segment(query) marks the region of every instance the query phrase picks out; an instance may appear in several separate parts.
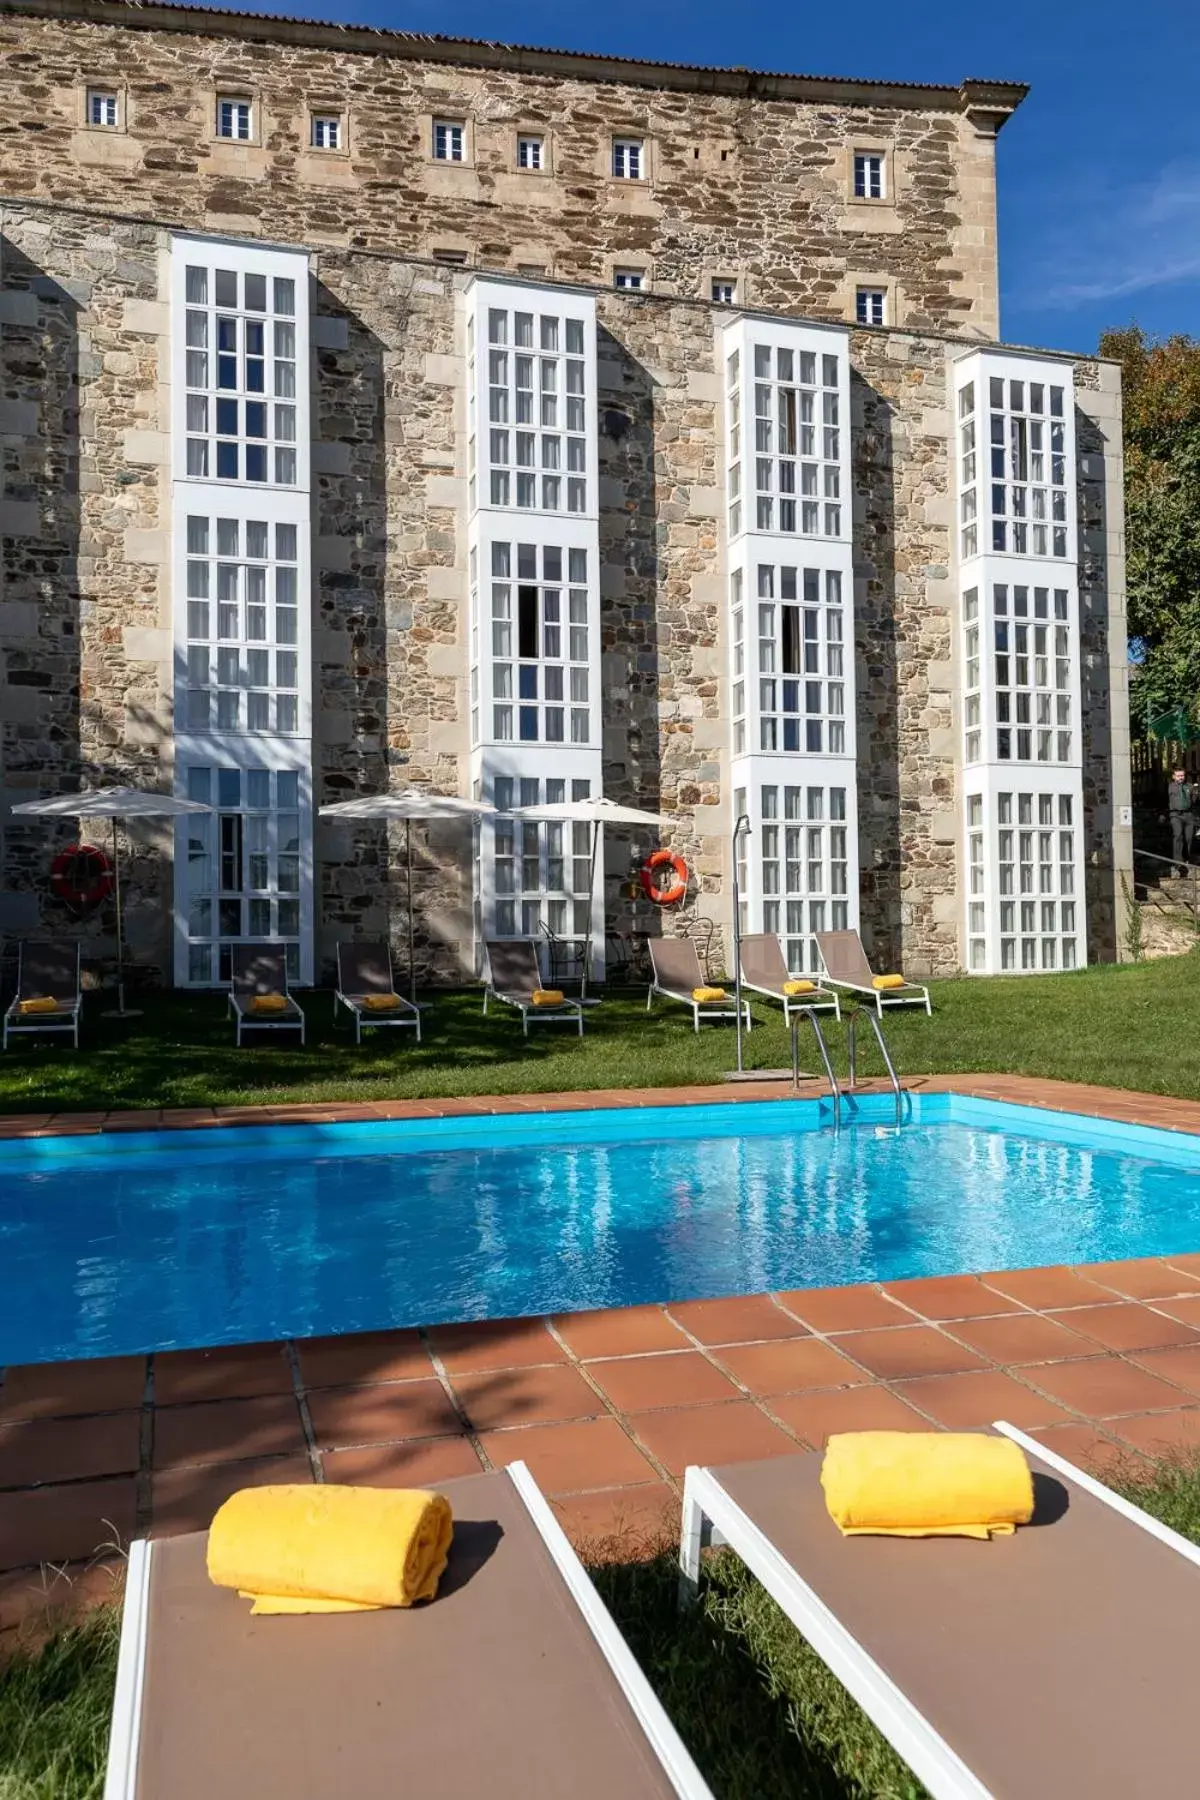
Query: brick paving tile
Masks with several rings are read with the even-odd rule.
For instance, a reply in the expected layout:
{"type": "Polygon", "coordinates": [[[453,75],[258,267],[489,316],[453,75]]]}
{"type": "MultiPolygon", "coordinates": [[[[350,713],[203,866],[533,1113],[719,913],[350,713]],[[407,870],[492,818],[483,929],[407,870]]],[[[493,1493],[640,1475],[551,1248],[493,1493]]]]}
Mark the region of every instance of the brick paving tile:
{"type": "Polygon", "coordinates": [[[1189,1253],[1166,1257],[1161,1260],[1170,1267],[1200,1278],[1200,1254],[1189,1253]]]}
{"type": "Polygon", "coordinates": [[[140,1356],[12,1366],[5,1370],[0,1385],[0,1421],[28,1420],[137,1409],[141,1405],[145,1384],[146,1359],[140,1356]]]}
{"type": "Polygon", "coordinates": [[[616,1308],[555,1316],[552,1322],[574,1355],[582,1359],[643,1354],[687,1347],[689,1340],[659,1306],[642,1306],[626,1309],[616,1308]]]}
{"type": "Polygon", "coordinates": [[[1064,1324],[1085,1339],[1118,1351],[1137,1351],[1200,1343],[1200,1332],[1137,1302],[1117,1302],[1108,1305],[1072,1309],[1064,1313],[1047,1315],[1064,1324]]]}
{"type": "Polygon", "coordinates": [[[218,1508],[234,1493],[244,1487],[283,1484],[307,1484],[314,1480],[308,1456],[296,1454],[288,1456],[257,1458],[161,1470],[151,1475],[151,1535],[164,1536],[208,1529],[218,1508]]]}
{"type": "Polygon", "coordinates": [[[292,1371],[282,1344],[265,1344],[222,1346],[206,1349],[159,1353],[154,1357],[153,1388],[155,1405],[172,1405],[190,1402],[291,1394],[293,1389],[292,1371]]]}
{"type": "Polygon", "coordinates": [[[696,1405],[738,1398],[738,1388],[699,1351],[684,1352],[619,1358],[611,1361],[594,1361],[588,1364],[589,1376],[597,1382],[618,1409],[625,1412],[654,1408],[696,1405]]]}
{"type": "Polygon", "coordinates": [[[462,1476],[480,1473],[483,1465],[467,1437],[460,1436],[438,1438],[324,1451],[321,1458],[326,1483],[338,1482],[369,1486],[425,1487],[462,1476]]]}
{"type": "Polygon", "coordinates": [[[1055,1360],[1088,1353],[1088,1341],[1069,1328],[1072,1313],[1061,1314],[1061,1323],[1035,1313],[1021,1313],[999,1317],[949,1322],[944,1328],[954,1337],[979,1353],[999,1363],[1008,1364],[1055,1360]]]}
{"type": "Polygon", "coordinates": [[[105,1546],[116,1543],[126,1550],[134,1534],[136,1517],[136,1482],[132,1476],[0,1493],[0,1569],[18,1569],[34,1564],[89,1559],[105,1546]]]}
{"type": "Polygon", "coordinates": [[[1200,1277],[1158,1259],[1139,1259],[1081,1266],[1080,1272],[1088,1279],[1131,1298],[1145,1300],[1174,1297],[1190,1293],[1200,1293],[1200,1277]]]}
{"type": "Polygon", "coordinates": [[[984,1360],[974,1352],[930,1326],[915,1325],[902,1328],[846,1334],[838,1338],[838,1348],[875,1375],[887,1379],[961,1372],[984,1367],[984,1360]]]}
{"type": "Polygon", "coordinates": [[[1130,1360],[1150,1373],[1176,1384],[1191,1394],[1200,1394],[1200,1342],[1192,1345],[1141,1351],[1132,1354],[1130,1360]]]}
{"type": "Polygon", "coordinates": [[[435,1326],[430,1329],[428,1335],[432,1348],[450,1373],[511,1368],[566,1360],[565,1352],[552,1336],[541,1319],[516,1319],[512,1320],[435,1326]]]}
{"type": "Polygon", "coordinates": [[[1089,1359],[1024,1367],[1017,1371],[1026,1380],[1070,1408],[1093,1419],[1103,1419],[1118,1415],[1186,1405],[1190,1397],[1185,1392],[1115,1356],[1097,1356],[1089,1359]]]}
{"type": "Polygon", "coordinates": [[[1001,1418],[1021,1428],[1069,1421],[1070,1413],[1006,1374],[993,1370],[896,1382],[896,1392],[939,1423],[954,1431],[986,1426],[1001,1418]]]}
{"type": "Polygon", "coordinates": [[[1040,1310],[1056,1309],[1103,1302],[1111,1297],[1108,1291],[1065,1266],[989,1273],[980,1278],[989,1287],[1030,1307],[1040,1310]]]}
{"type": "Polygon", "coordinates": [[[913,1279],[886,1283],[883,1289],[886,1293],[930,1320],[944,1321],[1014,1312],[1018,1310],[1017,1302],[984,1285],[978,1277],[967,1275],[913,1279]]]}
{"type": "Polygon", "coordinates": [[[1152,1458],[1159,1458],[1182,1452],[1194,1452],[1200,1448],[1200,1407],[1193,1406],[1170,1412],[1130,1415],[1111,1421],[1108,1428],[1123,1441],[1152,1458]]]}
{"type": "Polygon", "coordinates": [[[710,1346],[807,1335],[807,1327],[775,1305],[767,1294],[673,1303],[668,1306],[669,1314],[700,1342],[710,1346]]]}
{"type": "Polygon", "coordinates": [[[428,1351],[415,1330],[398,1330],[389,1332],[359,1333],[297,1341],[295,1345],[303,1384],[308,1388],[406,1380],[433,1375],[433,1365],[428,1351]]]}
{"type": "Polygon", "coordinates": [[[472,1374],[456,1374],[451,1378],[455,1394],[476,1431],[594,1417],[606,1411],[602,1401],[575,1367],[561,1365],[472,1374]]]}
{"type": "Polygon", "coordinates": [[[793,1440],[750,1401],[737,1401],[721,1405],[629,1414],[628,1423],[651,1452],[675,1477],[681,1477],[689,1463],[720,1464],[757,1460],[774,1455],[793,1453],[798,1449],[793,1440]]]}
{"type": "Polygon", "coordinates": [[[136,1411],[79,1418],[24,1421],[0,1426],[0,1488],[15,1488],[136,1472],[139,1465],[140,1418],[136,1411]]]}
{"type": "Polygon", "coordinates": [[[162,1119],[161,1108],[148,1110],[133,1110],[117,1113],[110,1113],[106,1116],[103,1129],[107,1132],[134,1131],[151,1131],[161,1127],[162,1119]]]}
{"type": "Polygon", "coordinates": [[[1159,1299],[1152,1302],[1154,1310],[1200,1331],[1200,1295],[1167,1300],[1159,1299]]]}
{"type": "Polygon", "coordinates": [[[53,1115],[48,1112],[27,1114],[5,1115],[0,1118],[0,1136],[40,1134],[50,1125],[53,1115]]]}
{"type": "Polygon", "coordinates": [[[834,1433],[869,1430],[930,1430],[931,1424],[886,1388],[872,1386],[787,1395],[770,1400],[770,1411],[814,1449],[823,1449],[829,1435],[834,1433]]]}
{"type": "Polygon", "coordinates": [[[305,1448],[299,1412],[294,1398],[281,1395],[264,1395],[250,1398],[155,1409],[153,1466],[160,1469],[182,1464],[217,1462],[260,1456],[298,1452],[305,1448]]]}
{"type": "Polygon", "coordinates": [[[306,1400],[317,1443],[323,1447],[345,1447],[461,1433],[462,1425],[439,1380],[434,1379],[310,1391],[306,1400]]]}
{"type": "Polygon", "coordinates": [[[815,1331],[828,1334],[914,1323],[911,1312],[869,1286],[845,1286],[816,1289],[779,1292],[775,1297],[783,1306],[815,1331]]]}
{"type": "Polygon", "coordinates": [[[757,1395],[766,1396],[819,1388],[846,1386],[864,1382],[867,1378],[860,1369],[827,1344],[810,1338],[751,1345],[723,1347],[712,1352],[741,1384],[757,1395]]]}
{"type": "Polygon", "coordinates": [[[653,1482],[642,1485],[560,1497],[551,1504],[564,1530],[576,1549],[591,1562],[624,1562],[637,1560],[660,1551],[678,1547],[681,1506],[678,1494],[667,1483],[653,1482]]]}
{"type": "Polygon", "coordinates": [[[613,1417],[551,1425],[535,1425],[524,1429],[484,1434],[479,1442],[494,1468],[519,1460],[527,1463],[537,1484],[550,1496],[609,1487],[621,1487],[659,1478],[656,1470],[631,1441],[613,1417]]]}
{"type": "Polygon", "coordinates": [[[1032,1429],[1030,1435],[1045,1443],[1046,1447],[1088,1472],[1101,1476],[1113,1470],[1132,1472],[1135,1468],[1145,1469],[1146,1465],[1128,1446],[1116,1443],[1089,1425],[1072,1423],[1032,1429]]]}

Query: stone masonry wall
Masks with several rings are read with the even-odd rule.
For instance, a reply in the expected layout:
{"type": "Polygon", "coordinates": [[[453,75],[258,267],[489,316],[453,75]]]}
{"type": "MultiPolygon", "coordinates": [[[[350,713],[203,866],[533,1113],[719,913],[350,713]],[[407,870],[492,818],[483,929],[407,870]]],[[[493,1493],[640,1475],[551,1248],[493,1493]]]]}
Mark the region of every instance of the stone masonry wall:
{"type": "MultiPolygon", "coordinates": [[[[33,790],[72,786],[80,777],[165,785],[169,778],[170,602],[165,523],[167,484],[166,230],[49,208],[0,204],[0,448],[3,458],[0,714],[8,802],[33,790]]],[[[467,722],[464,362],[459,298],[467,273],[376,253],[323,247],[314,255],[314,689],[317,804],[405,780],[466,792],[467,722]]],[[[665,812],[697,879],[693,906],[728,936],[728,748],[720,390],[714,333],[726,315],[697,302],[598,292],[604,788],[616,798],[665,812]]],[[[869,951],[912,972],[951,973],[959,966],[958,795],[946,341],[928,334],[862,330],[851,333],[856,642],[863,930],[869,951]]],[[[1080,364],[1080,408],[1094,420],[1095,443],[1080,429],[1085,561],[1085,741],[1093,954],[1114,955],[1113,817],[1122,795],[1121,690],[1108,691],[1125,649],[1119,583],[1119,401],[1110,367],[1080,364]]],[[[348,931],[405,931],[403,837],[322,825],[317,834],[319,967],[348,931]]],[[[452,979],[464,965],[470,940],[469,838],[415,829],[414,854],[420,964],[432,975],[452,979]]],[[[130,875],[138,955],[167,968],[169,871],[150,843],[130,875]]],[[[2,888],[35,901],[46,924],[47,833],[7,825],[2,888]]],[[[609,908],[616,913],[628,851],[609,850],[609,908]]]]}
{"type": "Polygon", "coordinates": [[[289,21],[214,21],[205,31],[196,12],[86,1],[75,18],[35,0],[9,0],[0,19],[0,123],[5,143],[0,192],[73,205],[84,189],[95,207],[217,233],[431,256],[447,251],[488,269],[535,267],[559,279],[611,286],[614,266],[640,267],[656,292],[708,299],[714,275],[738,279],[741,304],[816,317],[852,319],[857,283],[886,288],[889,324],[993,335],[998,328],[994,170],[996,129],[1021,98],[1021,88],[906,89],[730,73],[725,84],[683,71],[604,76],[601,62],[463,44],[440,56],[378,35],[342,33],[343,49],[329,47],[330,31],[289,21]],[[878,148],[888,155],[888,197],[872,203],[852,197],[853,150],[878,148]],[[254,141],[235,144],[215,138],[217,94],[248,96],[256,108],[254,141]],[[643,136],[648,146],[648,179],[636,182],[611,179],[612,135],[643,136]],[[467,160],[459,166],[432,161],[432,122],[438,116],[467,122],[467,160]],[[120,96],[119,129],[90,129],[85,110],[89,85],[120,96]],[[310,147],[313,110],[342,116],[347,147],[336,153],[310,147]],[[547,168],[518,171],[515,139],[521,127],[545,134],[547,168]]]}

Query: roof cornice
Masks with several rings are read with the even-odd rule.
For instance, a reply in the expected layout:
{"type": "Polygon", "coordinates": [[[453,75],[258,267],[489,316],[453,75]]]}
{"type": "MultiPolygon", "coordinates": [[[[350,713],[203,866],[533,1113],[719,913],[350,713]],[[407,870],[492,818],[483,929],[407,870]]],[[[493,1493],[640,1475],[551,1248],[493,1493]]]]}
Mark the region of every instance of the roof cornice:
{"type": "Polygon", "coordinates": [[[1028,94],[1026,84],[967,80],[956,86],[808,75],[689,65],[447,37],[181,4],[178,0],[0,0],[0,14],[55,19],[64,22],[223,37],[527,74],[770,101],[790,101],[979,114],[993,118],[997,129],[1028,94]]]}

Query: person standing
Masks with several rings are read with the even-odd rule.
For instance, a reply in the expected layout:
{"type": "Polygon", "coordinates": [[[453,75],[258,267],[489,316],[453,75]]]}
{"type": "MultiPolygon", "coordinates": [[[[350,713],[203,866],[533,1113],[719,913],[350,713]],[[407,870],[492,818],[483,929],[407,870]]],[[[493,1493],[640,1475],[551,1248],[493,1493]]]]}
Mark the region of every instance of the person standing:
{"type": "Polygon", "coordinates": [[[1185,770],[1180,768],[1174,771],[1168,797],[1168,806],[1172,840],[1172,858],[1177,867],[1182,864],[1190,863],[1195,829],[1195,817],[1193,807],[1193,786],[1187,779],[1185,770]]]}

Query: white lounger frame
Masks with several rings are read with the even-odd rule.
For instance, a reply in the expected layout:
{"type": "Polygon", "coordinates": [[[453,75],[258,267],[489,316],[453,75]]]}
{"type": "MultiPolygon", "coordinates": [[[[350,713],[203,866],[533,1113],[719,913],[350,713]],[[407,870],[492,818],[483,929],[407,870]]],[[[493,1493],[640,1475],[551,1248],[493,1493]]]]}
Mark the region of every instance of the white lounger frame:
{"type": "MultiPolygon", "coordinates": [[[[695,1001],[690,991],[676,990],[652,982],[649,986],[646,1010],[650,1011],[656,994],[689,1007],[692,1011],[694,1031],[699,1034],[701,1020],[709,1021],[724,1019],[737,1020],[736,1002],[731,1006],[715,1002],[704,1003],[695,1001]]],[[[744,1027],[749,1032],[754,1028],[748,1000],[743,1002],[744,1027]]],[[[743,983],[743,989],[749,984],[743,983]]]]}
{"type": "Polygon", "coordinates": [[[390,1026],[415,1028],[417,1044],[421,1044],[421,1013],[415,1002],[393,992],[393,996],[398,1003],[395,1008],[379,1011],[366,1007],[363,996],[346,995],[339,987],[334,995],[334,1012],[336,1017],[339,1005],[344,1006],[353,1018],[356,1034],[356,1046],[361,1046],[363,1026],[371,1028],[390,1026]]]}
{"type": "MultiPolygon", "coordinates": [[[[579,1612],[604,1657],[679,1800],[714,1800],[710,1791],[525,1464],[517,1460],[506,1470],[579,1612]]],[[[146,1630],[152,1542],[140,1538],[130,1546],[104,1800],[135,1800],[141,1724],[141,1709],[147,1647],[146,1630]]]]}
{"type": "Polygon", "coordinates": [[[840,997],[834,990],[817,984],[811,992],[797,996],[788,996],[776,988],[766,987],[746,980],[743,974],[741,985],[743,993],[750,992],[764,996],[783,1005],[785,1026],[790,1027],[793,1015],[798,1017],[807,1012],[815,1013],[832,1011],[839,1023],[841,1019],[840,997]]]}
{"type": "Polygon", "coordinates": [[[882,1018],[884,1008],[888,1006],[922,1005],[929,1017],[932,1013],[929,989],[921,984],[906,981],[903,987],[882,990],[832,977],[826,969],[823,979],[829,983],[830,987],[862,995],[875,1003],[877,1017],[882,1018]]]}
{"type": "MultiPolygon", "coordinates": [[[[992,1794],[751,1519],[730,1497],[711,1469],[692,1466],[685,1473],[681,1551],[681,1602],[686,1605],[696,1596],[702,1547],[724,1543],[733,1549],[856,1700],[936,1800],[995,1800],[992,1794]]],[[[1200,1567],[1200,1549],[1046,1447],[1005,1422],[996,1421],[995,1430],[1194,1564],[1200,1567]]]]}
{"type": "Polygon", "coordinates": [[[496,987],[490,981],[485,984],[483,999],[483,1014],[487,1016],[489,999],[495,999],[518,1010],[522,1016],[523,1036],[528,1037],[531,1018],[535,1022],[576,1024],[578,1035],[582,1038],[584,1031],[584,1014],[581,1002],[567,999],[554,1006],[534,1006],[532,1002],[515,993],[510,993],[496,987]]]}

